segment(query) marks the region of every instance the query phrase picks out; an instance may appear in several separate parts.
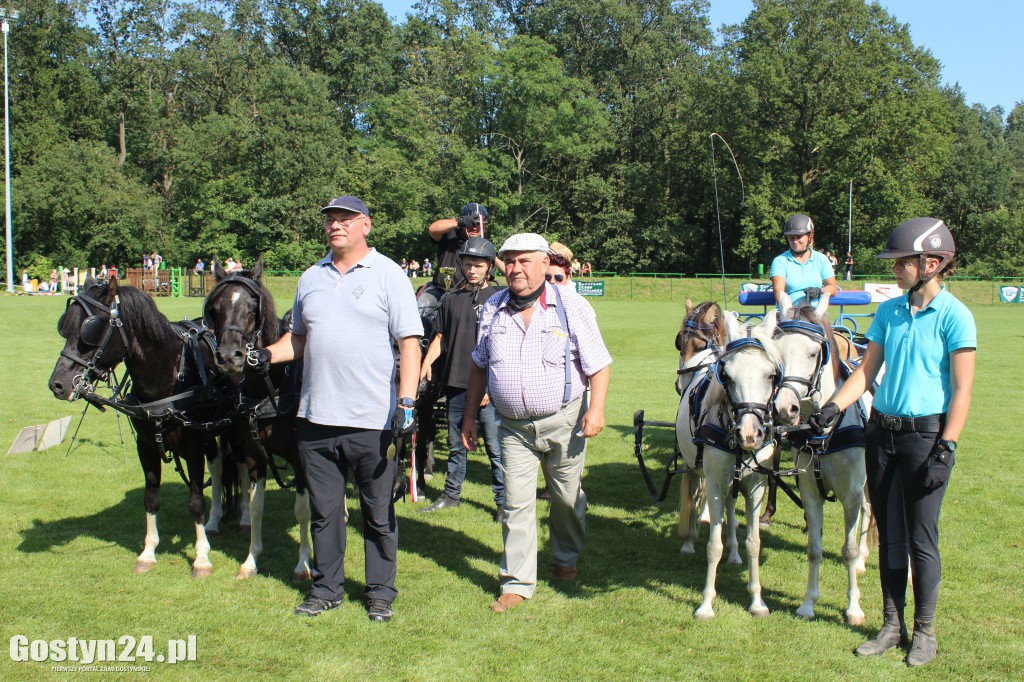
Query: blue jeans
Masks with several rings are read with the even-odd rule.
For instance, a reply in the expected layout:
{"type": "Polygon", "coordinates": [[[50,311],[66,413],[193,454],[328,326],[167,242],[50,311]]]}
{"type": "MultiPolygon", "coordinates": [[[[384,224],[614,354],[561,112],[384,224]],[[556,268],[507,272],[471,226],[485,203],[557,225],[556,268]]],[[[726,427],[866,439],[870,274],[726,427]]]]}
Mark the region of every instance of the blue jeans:
{"type": "MultiPolygon", "coordinates": [[[[460,499],[462,485],[466,477],[468,454],[466,448],[462,446],[461,427],[465,411],[466,389],[449,388],[446,392],[447,410],[449,429],[449,447],[448,470],[444,493],[454,499],[460,499]]],[[[490,461],[494,499],[499,509],[504,506],[505,498],[504,473],[501,462],[501,448],[497,432],[496,411],[490,403],[478,412],[484,438],[486,452],[490,461]]]]}

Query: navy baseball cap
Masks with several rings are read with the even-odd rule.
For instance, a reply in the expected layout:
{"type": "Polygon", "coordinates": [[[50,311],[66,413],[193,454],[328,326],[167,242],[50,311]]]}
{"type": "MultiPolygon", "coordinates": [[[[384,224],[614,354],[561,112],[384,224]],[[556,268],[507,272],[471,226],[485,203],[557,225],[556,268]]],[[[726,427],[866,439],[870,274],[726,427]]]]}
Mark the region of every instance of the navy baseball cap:
{"type": "Polygon", "coordinates": [[[320,213],[325,213],[329,210],[339,210],[357,212],[369,216],[369,212],[364,202],[357,197],[351,196],[342,196],[332,200],[329,204],[321,209],[320,213]]]}

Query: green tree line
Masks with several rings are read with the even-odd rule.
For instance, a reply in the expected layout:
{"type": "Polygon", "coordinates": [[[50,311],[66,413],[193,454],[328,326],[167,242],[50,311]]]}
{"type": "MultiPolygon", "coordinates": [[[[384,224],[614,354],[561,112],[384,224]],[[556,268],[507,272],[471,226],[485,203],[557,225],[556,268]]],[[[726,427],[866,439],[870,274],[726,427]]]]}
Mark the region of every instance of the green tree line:
{"type": "Polygon", "coordinates": [[[931,215],[945,219],[958,239],[960,272],[978,276],[1021,275],[1024,262],[1024,103],[1009,111],[968,104],[959,88],[942,85],[940,65],[927,47],[913,44],[908,26],[877,4],[856,0],[757,0],[748,18],[716,35],[704,0],[425,0],[397,24],[373,0],[100,0],[23,0],[9,36],[13,221],[16,265],[139,263],[143,252],[158,250],[175,265],[231,256],[250,263],[262,253],[271,269],[303,268],[326,252],[316,208],[340,193],[361,195],[374,215],[373,245],[395,259],[433,254],[425,227],[474,200],[490,207],[492,239],[528,229],[567,243],[600,271],[712,272],[719,268],[717,199],[725,245],[725,269],[752,272],[784,248],[780,226],[792,212],[809,212],[817,226],[817,248],[846,254],[849,186],[853,182],[853,254],[862,273],[884,269],[873,257],[893,227],[910,216],[931,215]],[[712,132],[729,141],[742,175],[742,183],[723,144],[711,145],[712,132]]]}

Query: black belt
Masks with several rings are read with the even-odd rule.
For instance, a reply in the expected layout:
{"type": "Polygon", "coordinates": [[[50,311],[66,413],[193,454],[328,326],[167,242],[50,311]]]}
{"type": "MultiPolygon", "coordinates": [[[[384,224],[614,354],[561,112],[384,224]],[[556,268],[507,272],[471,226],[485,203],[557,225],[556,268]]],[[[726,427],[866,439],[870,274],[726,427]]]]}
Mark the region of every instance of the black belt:
{"type": "Polygon", "coordinates": [[[946,414],[938,414],[915,417],[890,416],[879,412],[873,409],[868,422],[880,425],[887,430],[901,432],[923,432],[928,433],[939,432],[943,427],[946,414]]]}

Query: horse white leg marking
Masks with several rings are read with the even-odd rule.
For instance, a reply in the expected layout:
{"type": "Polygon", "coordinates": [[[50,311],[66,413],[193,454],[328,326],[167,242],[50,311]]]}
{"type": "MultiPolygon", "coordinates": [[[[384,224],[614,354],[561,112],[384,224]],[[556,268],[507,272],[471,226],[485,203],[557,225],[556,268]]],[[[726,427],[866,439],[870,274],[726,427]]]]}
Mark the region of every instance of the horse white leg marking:
{"type": "Polygon", "coordinates": [[[257,574],[257,559],[262,551],[262,522],[265,496],[266,478],[259,478],[253,487],[250,495],[249,510],[251,522],[250,533],[250,546],[248,556],[236,575],[236,579],[247,579],[253,577],[257,574]]]}
{"type": "Polygon", "coordinates": [[[697,492],[700,484],[699,475],[695,472],[681,475],[681,488],[679,517],[677,525],[678,536],[684,541],[679,553],[690,555],[695,553],[694,545],[697,535],[697,517],[698,503],[697,492]]]}
{"type": "Polygon", "coordinates": [[[157,527],[157,514],[146,513],[146,523],[147,527],[143,551],[138,557],[134,569],[134,573],[143,573],[153,568],[156,564],[155,550],[159,542],[159,537],[157,527]]]}
{"type": "Polygon", "coordinates": [[[310,541],[310,523],[311,515],[307,491],[296,495],[294,510],[295,516],[299,526],[300,541],[298,562],[293,572],[293,582],[299,582],[312,579],[312,572],[310,562],[312,551],[310,541]]]}
{"type": "Polygon", "coordinates": [[[192,565],[193,569],[192,574],[193,578],[200,578],[205,577],[211,574],[213,568],[209,558],[209,554],[211,547],[206,534],[204,526],[200,523],[195,523],[196,537],[195,550],[196,554],[196,558],[192,565]]]}
{"type": "Polygon", "coordinates": [[[240,529],[244,532],[250,531],[251,522],[250,517],[250,489],[252,484],[250,479],[247,465],[244,463],[238,463],[239,475],[239,480],[244,482],[244,489],[247,493],[241,496],[241,511],[239,523],[240,529]]]}
{"type": "Polygon", "coordinates": [[[222,455],[218,454],[216,458],[210,462],[211,484],[211,502],[209,518],[205,526],[206,532],[211,535],[215,535],[219,534],[219,525],[224,513],[223,504],[223,460],[222,455]]]}
{"type": "Polygon", "coordinates": [[[874,524],[874,519],[869,500],[865,488],[861,500],[861,511],[859,519],[859,553],[856,566],[857,574],[863,576],[866,572],[866,562],[869,555],[869,537],[871,536],[874,524]]]}
{"type": "Polygon", "coordinates": [[[762,599],[760,577],[759,555],[761,542],[760,537],[760,525],[758,520],[765,491],[765,480],[764,476],[759,476],[750,483],[751,487],[746,496],[746,508],[747,530],[746,547],[748,555],[749,569],[748,591],[751,597],[751,602],[748,612],[755,617],[764,617],[769,615],[769,609],[762,599]]]}
{"type": "Polygon", "coordinates": [[[848,626],[859,626],[864,624],[866,619],[860,604],[860,592],[857,579],[859,558],[858,531],[857,522],[860,515],[862,492],[854,491],[844,501],[844,509],[846,528],[845,544],[843,550],[843,557],[846,562],[848,571],[848,607],[845,613],[848,626]]]}

